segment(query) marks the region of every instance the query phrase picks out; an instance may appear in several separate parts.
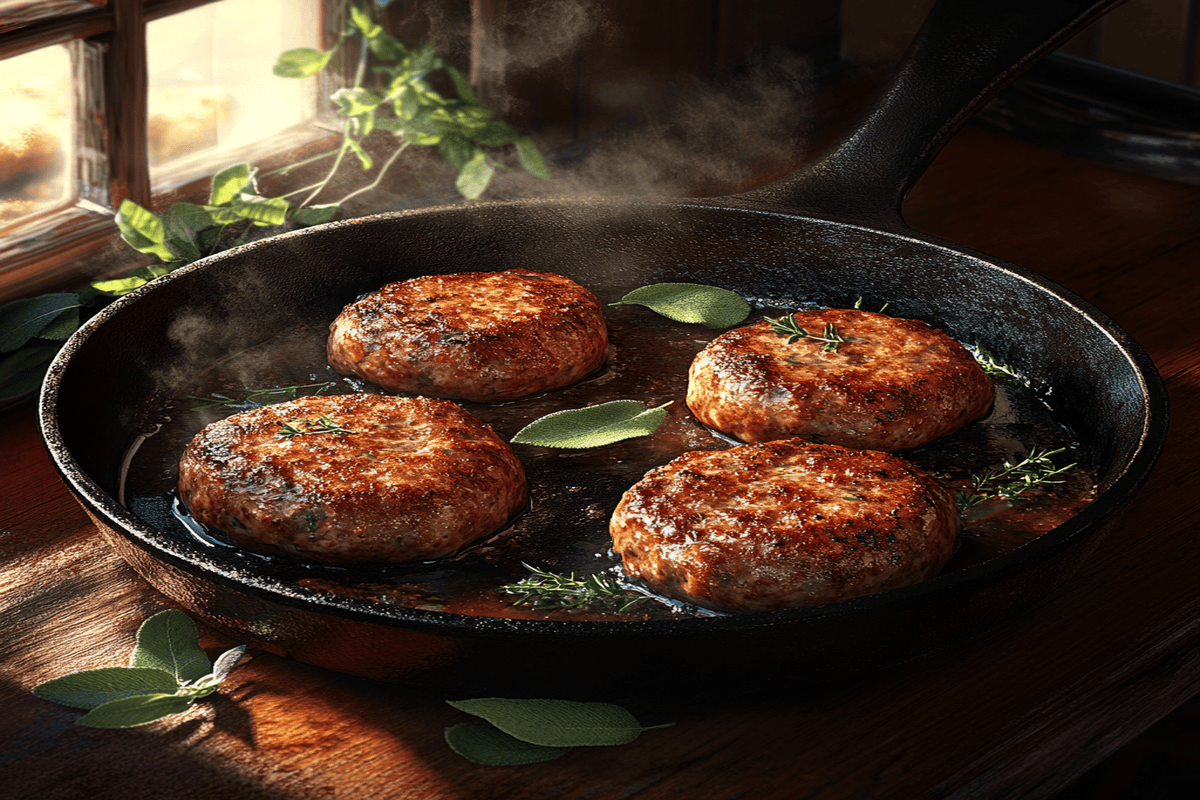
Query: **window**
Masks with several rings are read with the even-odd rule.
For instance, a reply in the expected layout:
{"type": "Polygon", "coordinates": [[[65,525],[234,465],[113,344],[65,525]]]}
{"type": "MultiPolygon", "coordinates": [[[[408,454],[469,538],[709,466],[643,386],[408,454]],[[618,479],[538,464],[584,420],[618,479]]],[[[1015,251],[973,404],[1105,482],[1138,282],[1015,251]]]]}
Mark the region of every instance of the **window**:
{"type": "Polygon", "coordinates": [[[94,267],[79,265],[107,245],[114,231],[113,210],[126,197],[149,207],[153,193],[173,190],[228,165],[285,150],[329,133],[312,125],[318,111],[316,78],[301,81],[277,78],[270,70],[278,54],[293,47],[322,47],[325,5],[321,0],[51,0],[17,2],[0,0],[0,302],[42,291],[55,284],[94,277],[94,267]]]}

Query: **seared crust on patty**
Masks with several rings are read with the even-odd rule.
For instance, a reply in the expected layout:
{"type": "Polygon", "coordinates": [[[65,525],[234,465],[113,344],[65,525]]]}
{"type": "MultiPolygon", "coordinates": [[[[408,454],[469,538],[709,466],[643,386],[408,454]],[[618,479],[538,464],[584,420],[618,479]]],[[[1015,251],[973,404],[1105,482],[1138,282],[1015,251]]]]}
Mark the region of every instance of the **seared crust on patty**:
{"type": "Polygon", "coordinates": [[[844,340],[833,348],[814,338],[800,338],[791,343],[765,320],[723,334],[701,351],[690,365],[687,404],[700,422],[748,443],[791,437],[858,448],[892,451],[919,447],[985,415],[993,402],[993,384],[969,352],[949,336],[923,322],[852,309],[825,309],[794,313],[795,322],[807,333],[822,337],[829,326],[844,340]]]}
{"type": "Polygon", "coordinates": [[[508,445],[483,423],[447,400],[359,394],[305,398],[242,412],[208,425],[188,444],[180,463],[179,494],[196,520],[222,530],[235,544],[256,552],[331,564],[427,560],[446,556],[501,527],[527,500],[527,484],[523,467],[508,445]]]}
{"type": "Polygon", "coordinates": [[[902,458],[887,453],[782,440],[719,451],[692,451],[652,471],[625,493],[610,521],[614,550],[621,556],[626,572],[661,594],[715,610],[756,612],[826,603],[920,582],[936,574],[952,556],[961,526],[952,491],[902,458]]]}
{"type": "Polygon", "coordinates": [[[501,272],[474,272],[422,277],[390,284],[346,307],[332,324],[327,346],[329,363],[340,373],[359,376],[387,390],[477,401],[505,401],[556,389],[578,381],[602,365],[607,355],[608,340],[602,305],[590,290],[560,275],[521,270],[501,272]]]}

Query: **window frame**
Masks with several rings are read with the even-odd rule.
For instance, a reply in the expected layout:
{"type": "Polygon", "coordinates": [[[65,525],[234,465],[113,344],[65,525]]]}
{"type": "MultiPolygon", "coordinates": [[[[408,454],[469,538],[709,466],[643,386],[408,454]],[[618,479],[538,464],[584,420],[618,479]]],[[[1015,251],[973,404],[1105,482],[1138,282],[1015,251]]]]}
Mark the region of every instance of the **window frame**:
{"type": "MultiPolygon", "coordinates": [[[[76,184],[71,199],[0,228],[0,303],[91,280],[129,266],[128,257],[113,257],[111,245],[117,235],[114,213],[124,198],[152,208],[155,202],[150,179],[148,144],[146,23],[214,3],[220,0],[51,0],[0,8],[0,60],[54,45],[66,45],[71,57],[73,101],[73,161],[68,178],[76,184]]],[[[294,131],[264,141],[253,148],[255,157],[295,149],[303,140],[294,131]]],[[[336,38],[336,3],[321,2],[323,48],[336,38]]],[[[193,195],[200,200],[206,178],[161,193],[174,199],[193,195]]],[[[341,77],[336,66],[321,75],[317,98],[329,97],[329,87],[341,77]]]]}

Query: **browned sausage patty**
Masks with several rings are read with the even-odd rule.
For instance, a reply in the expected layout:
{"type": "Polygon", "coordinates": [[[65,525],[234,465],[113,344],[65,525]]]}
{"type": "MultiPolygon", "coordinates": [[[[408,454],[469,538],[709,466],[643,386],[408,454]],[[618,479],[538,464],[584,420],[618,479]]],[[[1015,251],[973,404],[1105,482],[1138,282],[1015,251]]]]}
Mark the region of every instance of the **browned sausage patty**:
{"type": "Polygon", "coordinates": [[[627,572],[659,593],[711,609],[753,612],[819,604],[868,594],[925,580],[939,571],[953,554],[961,524],[952,491],[899,456],[787,439],[719,451],[693,451],[651,471],[624,494],[610,521],[611,538],[627,572]]]}
{"type": "Polygon", "coordinates": [[[515,270],[503,272],[477,272],[422,277],[390,284],[345,308],[332,324],[327,346],[329,363],[341,374],[357,375],[389,391],[480,401],[509,400],[566,386],[588,375],[605,361],[609,342],[601,303],[588,289],[560,275],[515,270]]]}
{"type": "Polygon", "coordinates": [[[305,398],[242,412],[206,426],[187,447],[180,463],[179,494],[196,520],[224,531],[236,544],[252,551],[331,564],[426,560],[445,556],[501,527],[527,500],[527,483],[522,465],[506,443],[483,423],[447,400],[360,395],[305,398]]]}
{"type": "Polygon", "coordinates": [[[790,341],[765,320],[722,334],[696,356],[689,371],[687,404],[699,421],[748,443],[791,437],[858,448],[892,451],[921,446],[985,415],[993,402],[993,384],[969,352],[948,335],[922,322],[851,309],[824,309],[793,314],[801,330],[824,338],[828,331],[845,340],[832,345],[811,337],[790,341]]]}

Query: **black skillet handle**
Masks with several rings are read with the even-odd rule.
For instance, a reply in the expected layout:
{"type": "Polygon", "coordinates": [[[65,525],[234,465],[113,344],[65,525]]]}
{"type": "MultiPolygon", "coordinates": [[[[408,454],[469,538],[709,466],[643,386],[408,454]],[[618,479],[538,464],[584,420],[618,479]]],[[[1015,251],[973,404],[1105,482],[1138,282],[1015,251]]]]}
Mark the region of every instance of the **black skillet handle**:
{"type": "Polygon", "coordinates": [[[900,210],[904,197],[951,137],[975,111],[1036,61],[1123,0],[941,0],[931,12],[882,91],[849,134],[830,151],[778,182],[736,197],[749,203],[893,230],[906,230],[900,210]]]}

